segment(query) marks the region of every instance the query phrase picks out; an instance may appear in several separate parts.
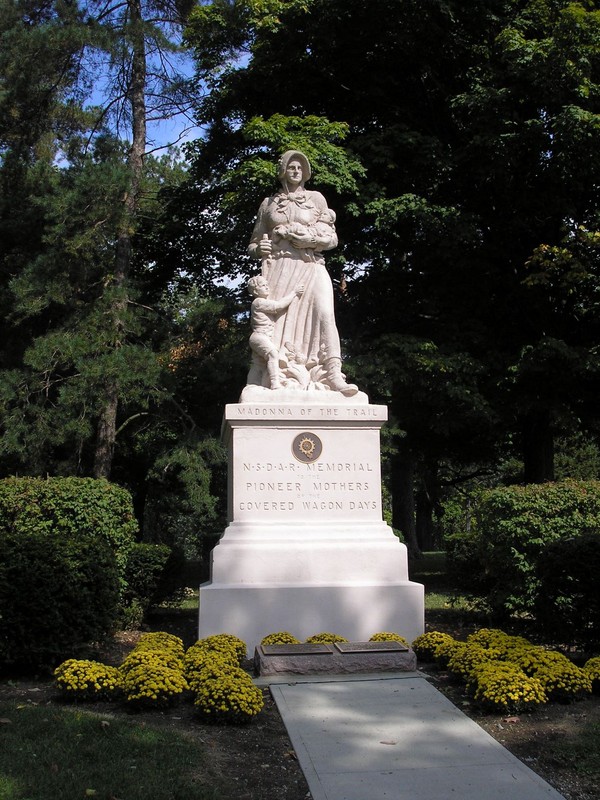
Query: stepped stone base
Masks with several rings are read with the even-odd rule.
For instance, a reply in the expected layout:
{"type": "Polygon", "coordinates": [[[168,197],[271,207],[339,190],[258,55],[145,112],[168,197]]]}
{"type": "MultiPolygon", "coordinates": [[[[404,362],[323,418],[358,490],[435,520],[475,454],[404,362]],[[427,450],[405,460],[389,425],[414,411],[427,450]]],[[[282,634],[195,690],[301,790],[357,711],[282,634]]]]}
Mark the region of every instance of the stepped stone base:
{"type": "Polygon", "coordinates": [[[287,630],[300,640],[324,631],[332,632],[352,641],[367,641],[375,632],[390,631],[399,633],[410,642],[424,631],[423,588],[421,584],[406,581],[391,585],[300,586],[208,584],[201,585],[199,614],[200,624],[200,638],[225,632],[234,634],[246,642],[250,654],[267,634],[287,630]]]}
{"type": "Polygon", "coordinates": [[[354,642],[368,640],[375,632],[388,631],[399,633],[410,642],[424,631],[424,586],[409,581],[406,549],[383,519],[381,501],[380,445],[379,434],[388,412],[383,406],[348,401],[340,394],[335,405],[326,401],[335,392],[307,392],[294,404],[278,398],[277,403],[243,402],[226,407],[223,434],[229,452],[228,527],[212,554],[211,581],[200,586],[199,637],[228,632],[244,640],[251,654],[267,634],[287,630],[300,640],[321,632],[332,632],[354,642]]]}

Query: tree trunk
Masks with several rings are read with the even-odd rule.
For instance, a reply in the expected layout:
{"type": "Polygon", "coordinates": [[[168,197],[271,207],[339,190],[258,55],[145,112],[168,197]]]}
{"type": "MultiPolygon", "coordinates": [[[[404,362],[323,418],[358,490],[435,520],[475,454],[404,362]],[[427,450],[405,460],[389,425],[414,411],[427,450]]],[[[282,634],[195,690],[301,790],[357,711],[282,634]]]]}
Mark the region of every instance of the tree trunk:
{"type": "Polygon", "coordinates": [[[416,533],[419,546],[422,551],[438,550],[439,544],[434,518],[439,518],[443,512],[439,499],[440,494],[437,463],[433,462],[425,466],[423,473],[423,484],[416,496],[416,533]]]}
{"type": "MultiPolygon", "coordinates": [[[[128,5],[130,23],[131,67],[128,95],[132,116],[132,142],[128,157],[129,175],[129,189],[124,198],[124,212],[116,246],[114,278],[112,284],[111,311],[112,327],[112,347],[121,348],[124,334],[124,318],[127,307],[127,279],[130,271],[131,257],[131,242],[134,229],[143,170],[143,162],[146,144],[146,107],[145,98],[146,68],[146,52],[143,25],[141,0],[129,0],[128,5]]],[[[94,464],[94,477],[110,478],[111,468],[116,438],[119,391],[118,381],[112,378],[104,387],[104,405],[99,417],[94,464]]]]}
{"type": "Polygon", "coordinates": [[[115,382],[110,387],[106,385],[105,405],[101,412],[97,428],[97,438],[93,470],[93,477],[98,478],[109,478],[110,476],[114,448],[116,425],[116,418],[118,406],[118,390],[115,382]]]}
{"type": "Polygon", "coordinates": [[[415,505],[414,493],[414,458],[401,447],[400,451],[392,458],[392,526],[402,532],[411,559],[420,558],[421,552],[417,541],[416,530],[415,505]]]}
{"type": "Polygon", "coordinates": [[[431,551],[436,549],[435,542],[435,536],[433,516],[434,507],[426,489],[422,489],[417,492],[416,499],[416,535],[419,547],[421,551],[431,551]]]}
{"type": "Polygon", "coordinates": [[[524,466],[524,483],[542,483],[554,480],[554,435],[548,411],[531,411],[524,418],[522,428],[522,446],[524,466]]]}

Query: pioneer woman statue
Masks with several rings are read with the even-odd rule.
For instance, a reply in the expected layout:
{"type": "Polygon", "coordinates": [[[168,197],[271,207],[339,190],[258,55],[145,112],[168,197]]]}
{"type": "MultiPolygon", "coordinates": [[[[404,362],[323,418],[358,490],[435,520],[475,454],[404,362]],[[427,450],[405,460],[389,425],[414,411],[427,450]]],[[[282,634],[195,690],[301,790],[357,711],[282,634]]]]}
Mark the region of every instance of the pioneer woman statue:
{"type": "MultiPolygon", "coordinates": [[[[279,355],[280,376],[274,383],[287,388],[316,389],[339,392],[348,398],[359,392],[355,385],[347,383],[341,369],[340,339],[335,322],[332,283],[326,269],[323,253],[337,246],[334,212],[329,209],[322,193],[305,189],[305,182],[310,178],[311,168],[307,157],[301,151],[289,150],[281,158],[277,169],[282,190],[262,201],[249,247],[250,255],[262,260],[262,275],[268,283],[270,300],[277,301],[289,297],[300,284],[304,292],[275,320],[272,342],[279,355]],[[299,380],[299,368],[306,372],[306,380],[299,380]]],[[[266,362],[255,351],[247,383],[268,387],[274,386],[273,377],[268,374],[266,362]]]]}

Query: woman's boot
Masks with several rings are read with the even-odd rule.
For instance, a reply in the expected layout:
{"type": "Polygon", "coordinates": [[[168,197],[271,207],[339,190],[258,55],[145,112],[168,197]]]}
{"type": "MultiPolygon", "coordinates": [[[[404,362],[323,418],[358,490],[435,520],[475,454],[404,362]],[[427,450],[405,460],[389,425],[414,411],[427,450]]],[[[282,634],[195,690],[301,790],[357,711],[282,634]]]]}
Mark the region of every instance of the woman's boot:
{"type": "Polygon", "coordinates": [[[347,383],[345,377],[341,371],[341,358],[334,357],[327,360],[325,363],[327,373],[326,378],[326,382],[330,389],[337,391],[346,396],[353,396],[359,392],[357,385],[347,383]]]}

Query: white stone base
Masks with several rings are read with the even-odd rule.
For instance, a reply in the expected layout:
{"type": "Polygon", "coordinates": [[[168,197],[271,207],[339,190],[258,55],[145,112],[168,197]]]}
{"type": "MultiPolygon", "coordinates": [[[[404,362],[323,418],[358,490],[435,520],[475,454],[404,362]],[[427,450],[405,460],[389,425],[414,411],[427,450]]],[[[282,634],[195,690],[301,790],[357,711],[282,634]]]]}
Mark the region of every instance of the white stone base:
{"type": "Polygon", "coordinates": [[[375,632],[390,631],[400,633],[410,642],[424,631],[424,590],[421,584],[405,581],[394,584],[329,586],[307,585],[241,585],[206,583],[200,587],[199,638],[226,632],[245,640],[250,657],[266,634],[287,630],[302,641],[314,634],[325,631],[333,632],[352,641],[367,641],[375,632]]]}
{"type": "Polygon", "coordinates": [[[272,523],[234,522],[227,527],[224,535],[213,551],[211,579],[216,585],[265,585],[271,583],[282,585],[320,585],[395,584],[408,579],[407,547],[400,542],[388,525],[381,521],[354,523],[350,521],[302,523],[293,521],[272,523]]]}
{"type": "MultiPolygon", "coordinates": [[[[348,399],[335,392],[305,392],[306,404],[289,404],[283,399],[226,406],[223,436],[229,448],[228,527],[212,554],[211,581],[200,586],[199,637],[230,632],[245,641],[251,655],[266,634],[287,630],[301,640],[326,630],[355,642],[367,640],[376,632],[392,630],[411,641],[424,631],[423,586],[409,581],[406,548],[382,519],[379,432],[387,416],[386,407],[366,404],[366,397],[348,399]]],[[[268,397],[282,393],[261,390],[268,397]]]]}

